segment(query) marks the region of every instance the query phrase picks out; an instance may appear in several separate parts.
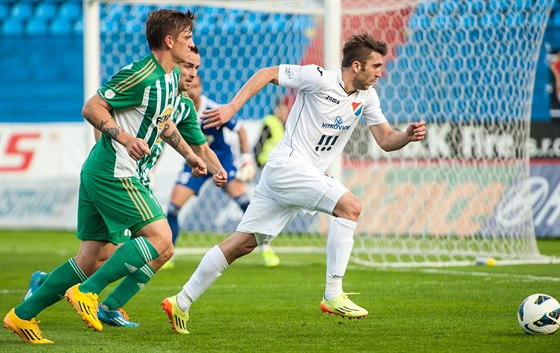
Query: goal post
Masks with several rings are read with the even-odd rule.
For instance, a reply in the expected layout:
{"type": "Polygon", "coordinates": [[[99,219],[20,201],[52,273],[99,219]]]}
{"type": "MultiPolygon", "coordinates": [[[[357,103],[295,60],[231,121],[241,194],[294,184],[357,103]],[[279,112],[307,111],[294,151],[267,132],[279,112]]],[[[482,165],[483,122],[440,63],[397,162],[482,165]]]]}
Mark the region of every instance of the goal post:
{"type": "MultiPolygon", "coordinates": [[[[532,216],[528,145],[532,93],[539,50],[553,0],[471,0],[417,0],[187,1],[94,0],[84,2],[84,15],[97,18],[84,24],[86,94],[91,93],[92,81],[105,82],[123,66],[146,55],[148,50],[144,34],[144,24],[148,13],[158,8],[192,9],[197,16],[194,33],[194,41],[201,49],[202,65],[200,70],[205,94],[221,103],[228,102],[258,68],[284,63],[303,64],[315,63],[330,69],[339,68],[342,43],[351,35],[367,31],[389,44],[385,73],[377,88],[384,112],[391,125],[401,130],[411,121],[426,120],[429,134],[425,142],[411,144],[396,152],[386,153],[378,148],[365,125],[358,126],[340,161],[337,176],[362,201],[363,209],[356,232],[353,261],[370,266],[445,266],[473,264],[477,258],[496,258],[499,264],[552,261],[540,255],[537,249],[532,216]]],[[[207,247],[218,238],[234,231],[242,212],[221,190],[207,185],[196,200],[190,201],[182,210],[180,220],[185,231],[181,245],[207,247]]],[[[324,248],[329,221],[320,217],[298,217],[272,244],[280,250],[310,251],[324,248]]],[[[258,130],[260,119],[271,112],[276,101],[293,99],[294,91],[270,85],[245,105],[238,115],[254,138],[258,130]]],[[[155,192],[165,208],[181,160],[168,156],[169,161],[156,166],[155,192]]]]}

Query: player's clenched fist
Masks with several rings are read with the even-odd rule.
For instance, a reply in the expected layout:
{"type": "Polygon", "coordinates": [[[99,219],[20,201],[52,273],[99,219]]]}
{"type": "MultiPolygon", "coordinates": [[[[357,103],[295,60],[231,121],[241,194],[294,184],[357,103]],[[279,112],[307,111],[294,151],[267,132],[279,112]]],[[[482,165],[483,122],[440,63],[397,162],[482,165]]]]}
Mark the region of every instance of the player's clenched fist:
{"type": "Polygon", "coordinates": [[[187,164],[191,167],[192,171],[192,176],[196,178],[202,175],[206,175],[207,173],[207,168],[206,164],[202,161],[202,159],[197,156],[193,154],[191,154],[186,160],[187,164]]]}
{"type": "Polygon", "coordinates": [[[134,138],[129,141],[125,146],[130,157],[136,161],[140,160],[143,156],[148,155],[150,154],[150,150],[146,141],[140,138],[134,138]]]}
{"type": "Polygon", "coordinates": [[[222,187],[226,185],[228,180],[227,173],[224,169],[221,169],[219,172],[213,175],[213,180],[214,184],[218,187],[222,187]]]}
{"type": "Polygon", "coordinates": [[[418,122],[414,122],[410,124],[409,125],[406,131],[407,136],[409,137],[410,141],[423,141],[425,138],[427,132],[426,127],[426,121],[422,120],[418,122]]]}

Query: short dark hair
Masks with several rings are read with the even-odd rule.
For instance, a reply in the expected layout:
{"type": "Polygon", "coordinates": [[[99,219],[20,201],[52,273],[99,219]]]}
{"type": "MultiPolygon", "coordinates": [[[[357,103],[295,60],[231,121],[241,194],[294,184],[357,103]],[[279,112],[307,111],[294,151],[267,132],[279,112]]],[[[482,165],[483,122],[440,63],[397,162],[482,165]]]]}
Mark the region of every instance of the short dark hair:
{"type": "Polygon", "coordinates": [[[197,45],[193,45],[195,46],[191,48],[191,51],[195,54],[200,54],[200,51],[198,46],[197,45]]]}
{"type": "Polygon", "coordinates": [[[342,67],[350,67],[355,60],[365,64],[372,52],[376,52],[384,56],[387,54],[387,42],[375,40],[371,35],[365,33],[363,34],[355,35],[349,38],[345,43],[342,50],[343,56],[342,63],[342,67]]]}
{"type": "Polygon", "coordinates": [[[161,9],[149,13],[146,25],[146,36],[150,50],[158,50],[164,48],[164,39],[168,34],[175,38],[183,31],[190,29],[193,30],[195,16],[193,12],[189,10],[185,12],[175,10],[161,9]]]}

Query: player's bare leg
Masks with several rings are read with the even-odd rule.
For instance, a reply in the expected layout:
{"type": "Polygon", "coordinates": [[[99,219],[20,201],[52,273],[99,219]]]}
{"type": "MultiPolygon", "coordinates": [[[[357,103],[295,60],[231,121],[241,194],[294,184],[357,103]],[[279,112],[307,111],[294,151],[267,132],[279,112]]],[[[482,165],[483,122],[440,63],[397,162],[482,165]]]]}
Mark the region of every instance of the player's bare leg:
{"type": "MultiPolygon", "coordinates": [[[[172,243],[175,245],[180,233],[180,228],[178,218],[181,209],[184,205],[191,197],[195,196],[195,192],[191,189],[180,184],[175,184],[172,193],[168,208],[167,215],[168,222],[172,232],[172,243]]],[[[170,257],[161,267],[162,270],[172,269],[175,267],[175,263],[173,257],[170,257]]]]}
{"type": "MultiPolygon", "coordinates": [[[[239,207],[245,212],[249,204],[249,199],[247,195],[245,183],[237,179],[233,179],[225,186],[225,191],[231,198],[235,200],[239,207]]],[[[259,247],[265,266],[270,268],[279,266],[280,260],[272,248],[268,243],[261,243],[259,247]]]]}

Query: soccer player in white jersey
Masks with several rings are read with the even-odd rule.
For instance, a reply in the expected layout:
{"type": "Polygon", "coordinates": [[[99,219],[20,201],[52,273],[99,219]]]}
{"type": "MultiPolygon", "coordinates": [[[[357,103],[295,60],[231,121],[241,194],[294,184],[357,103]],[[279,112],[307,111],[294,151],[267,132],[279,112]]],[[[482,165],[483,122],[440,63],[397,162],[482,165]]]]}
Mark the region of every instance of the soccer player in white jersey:
{"type": "MultiPolygon", "coordinates": [[[[245,183],[253,179],[255,172],[253,165],[253,158],[249,151],[249,146],[247,133],[241,122],[234,117],[219,128],[201,129],[206,138],[210,148],[215,152],[228,175],[227,183],[223,190],[240,208],[244,213],[250,202],[245,183]],[[235,132],[238,136],[242,162],[239,168],[234,165],[234,151],[226,139],[224,133],[225,128],[235,132]]],[[[211,177],[211,173],[201,177],[196,178],[192,176],[191,169],[188,165],[184,164],[183,170],[179,175],[171,194],[167,216],[173,237],[172,239],[174,246],[180,234],[180,229],[178,216],[181,209],[188,201],[199,193],[206,181],[211,177]]],[[[201,116],[203,111],[217,107],[220,105],[202,94],[202,79],[197,75],[187,93],[194,103],[198,116],[201,116]]],[[[281,261],[270,246],[261,246],[261,253],[266,267],[277,267],[281,261]]],[[[174,268],[174,262],[172,258],[161,269],[174,268]]]]}
{"type": "Polygon", "coordinates": [[[255,191],[255,195],[234,234],[207,252],[196,270],[178,294],[164,299],[162,303],[171,321],[174,330],[180,333],[188,333],[186,326],[190,306],[225,270],[236,259],[249,253],[260,243],[265,243],[277,236],[294,217],[298,210],[323,212],[335,217],[328,235],[327,246],[326,287],[320,307],[321,311],[350,318],[359,318],[368,315],[367,310],[355,304],[342,289],[342,282],[353,246],[353,236],[362,207],[357,197],[337,180],[323,173],[341,153],[359,120],[364,119],[378,145],[385,151],[397,150],[414,141],[423,141],[426,135],[425,121],[410,123],[404,133],[391,128],[382,112],[378,95],[373,87],[381,75],[387,48],[386,43],[374,40],[369,34],[352,36],[344,45],[341,70],[329,71],[315,65],[300,66],[294,65],[283,65],[261,69],[250,78],[229,104],[206,112],[205,127],[216,127],[227,121],[253,96],[270,83],[299,90],[288,119],[283,139],[271,153],[255,191]]]}
{"type": "Polygon", "coordinates": [[[172,254],[171,233],[162,209],[150,190],[142,185],[139,178],[144,165],[148,162],[152,149],[160,138],[175,148],[199,174],[206,174],[206,166],[183,139],[171,119],[178,97],[179,70],[176,65],[187,61],[189,52],[194,46],[192,35],[194,14],[190,11],[158,10],[149,14],[146,24],[146,36],[151,52],[148,56],[123,68],[92,97],[85,103],[82,112],[87,121],[103,133],[93,148],[83,166],[80,177],[77,235],[81,242],[78,254],[52,271],[42,285],[20,305],[10,310],[4,319],[4,325],[30,344],[46,344],[54,342],[43,338],[36,321],[36,315],[65,296],[88,326],[100,332],[103,328],[97,316],[98,307],[97,296],[109,284],[148,265],[153,260],[164,256],[166,261],[172,254]],[[120,246],[125,229],[130,229],[135,238],[120,246]]]}

